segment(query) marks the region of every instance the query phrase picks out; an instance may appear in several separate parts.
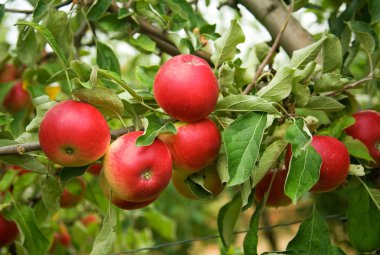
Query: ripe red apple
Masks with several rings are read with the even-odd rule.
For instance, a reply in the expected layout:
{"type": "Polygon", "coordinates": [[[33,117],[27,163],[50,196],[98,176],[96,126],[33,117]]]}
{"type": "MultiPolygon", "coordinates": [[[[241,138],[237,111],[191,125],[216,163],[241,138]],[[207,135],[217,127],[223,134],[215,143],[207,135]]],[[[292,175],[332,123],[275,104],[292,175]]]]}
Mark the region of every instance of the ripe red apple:
{"type": "Polygon", "coordinates": [[[172,162],[169,150],[162,141],[156,139],[151,145],[136,147],[136,139],[144,133],[140,131],[128,133],[116,139],[110,146],[104,158],[103,167],[105,178],[114,194],[121,199],[133,202],[141,202],[154,199],[164,190],[170,181],[172,173],[172,162]]]}
{"type": "Polygon", "coordinates": [[[13,65],[11,64],[6,64],[0,71],[0,83],[4,83],[9,82],[14,80],[18,77],[19,73],[18,69],[13,65]]]}
{"type": "MultiPolygon", "coordinates": [[[[219,194],[223,191],[224,187],[217,172],[216,165],[214,164],[203,169],[197,173],[202,175],[204,179],[204,187],[213,194],[213,198],[219,194]]],[[[176,171],[173,172],[172,181],[174,186],[179,193],[185,197],[191,199],[195,200],[199,198],[193,194],[190,188],[185,181],[188,176],[176,171]]]]}
{"type": "Polygon", "coordinates": [[[277,171],[274,169],[268,172],[263,178],[256,186],[255,193],[255,199],[259,202],[263,200],[264,194],[268,191],[272,178],[274,178],[272,184],[271,188],[269,192],[268,197],[266,202],[266,206],[273,207],[278,207],[290,205],[292,201],[285,193],[284,190],[287,174],[288,173],[287,169],[278,169],[277,171]]]}
{"type": "MultiPolygon", "coordinates": [[[[347,149],[343,143],[334,137],[316,135],[312,137],[311,147],[312,146],[322,158],[322,164],[320,170],[320,176],[318,182],[312,187],[311,192],[325,192],[332,191],[343,183],[347,177],[350,165],[350,158],[347,149]]],[[[291,157],[291,148],[289,145],[285,160],[287,170],[288,169],[291,157]]]]}
{"type": "Polygon", "coordinates": [[[17,237],[19,233],[18,228],[15,222],[6,220],[1,214],[0,217],[0,248],[3,247],[7,246],[13,243],[17,237]]]}
{"type": "Polygon", "coordinates": [[[8,112],[12,114],[14,114],[23,110],[27,108],[31,105],[31,99],[29,93],[23,88],[23,84],[22,81],[17,81],[7,94],[4,99],[2,103],[3,108],[8,112]]]}
{"type": "Polygon", "coordinates": [[[81,201],[84,196],[86,189],[86,184],[82,178],[78,177],[70,180],[66,187],[64,189],[62,195],[61,193],[60,202],[60,206],[63,208],[70,208],[74,207],[81,201]]]}
{"type": "Polygon", "coordinates": [[[354,119],[355,117],[356,122],[345,130],[345,133],[360,141],[365,144],[368,149],[371,156],[376,162],[371,165],[372,167],[376,168],[380,167],[380,113],[372,110],[365,110],[353,114],[354,119]]]}
{"type": "Polygon", "coordinates": [[[106,121],[103,116],[96,108],[89,104],[77,101],[68,100],[59,103],[48,111],[42,121],[39,131],[39,140],[42,150],[50,160],[57,164],[70,167],[87,165],[99,159],[105,154],[110,142],[110,132],[106,121]]]}
{"type": "Polygon", "coordinates": [[[102,163],[97,162],[95,163],[90,165],[86,170],[86,172],[87,172],[93,175],[98,176],[101,171],[102,167],[102,163]]]}
{"type": "Polygon", "coordinates": [[[208,116],[214,109],[218,98],[219,90],[218,83],[213,71],[206,61],[196,56],[187,54],[182,54],[172,58],[163,64],[156,75],[153,88],[155,98],[159,106],[174,118],[187,122],[191,122],[200,120],[208,116]]]}
{"type": "Polygon", "coordinates": [[[208,119],[204,119],[198,122],[188,123],[181,122],[176,123],[177,129],[177,134],[163,134],[158,137],[162,140],[170,150],[173,162],[174,169],[183,172],[187,175],[194,173],[212,163],[217,156],[219,152],[221,141],[220,133],[215,123],[208,119]]]}

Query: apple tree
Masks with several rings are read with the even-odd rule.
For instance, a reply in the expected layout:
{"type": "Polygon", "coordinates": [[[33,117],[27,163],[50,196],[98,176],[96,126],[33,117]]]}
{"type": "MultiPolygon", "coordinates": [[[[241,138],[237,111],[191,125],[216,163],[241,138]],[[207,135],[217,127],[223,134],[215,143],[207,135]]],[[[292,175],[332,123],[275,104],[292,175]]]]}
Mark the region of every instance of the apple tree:
{"type": "Polygon", "coordinates": [[[135,254],[148,251],[154,254],[212,254],[196,250],[195,242],[210,240],[220,254],[379,254],[380,248],[380,68],[380,0],[374,0],[266,0],[197,0],[193,1],[179,0],[94,0],[14,0],[0,4],[0,254],[135,254]],[[280,243],[282,237],[271,232],[275,227],[296,227],[285,243],[280,243]],[[277,225],[266,223],[282,208],[291,208],[283,213],[284,221],[277,225]],[[262,248],[265,241],[271,243],[270,247],[262,248]]]}

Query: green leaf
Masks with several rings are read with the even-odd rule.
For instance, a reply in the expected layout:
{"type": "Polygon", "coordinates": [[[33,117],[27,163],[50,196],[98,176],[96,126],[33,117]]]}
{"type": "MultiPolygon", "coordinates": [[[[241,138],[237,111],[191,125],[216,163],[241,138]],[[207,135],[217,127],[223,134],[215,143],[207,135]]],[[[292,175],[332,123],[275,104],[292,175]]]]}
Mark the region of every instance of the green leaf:
{"type": "Polygon", "coordinates": [[[371,24],[374,24],[380,22],[380,11],[379,13],[380,7],[380,1],[378,0],[369,0],[368,3],[368,9],[371,16],[371,24]]]}
{"type": "Polygon", "coordinates": [[[72,68],[67,68],[62,70],[61,70],[53,74],[46,82],[47,83],[51,83],[59,81],[65,81],[67,80],[66,73],[67,72],[69,79],[73,79],[79,76],[77,74],[72,68]]]}
{"type": "Polygon", "coordinates": [[[20,34],[17,42],[17,46],[16,51],[18,58],[24,64],[31,67],[35,66],[37,61],[40,57],[40,54],[37,39],[36,33],[33,31],[29,31],[28,33],[27,31],[27,36],[24,36],[24,34],[20,34]],[[34,49],[35,50],[30,50],[30,49],[34,49]]]}
{"type": "Polygon", "coordinates": [[[205,184],[204,182],[205,180],[203,176],[203,173],[196,173],[190,176],[185,179],[185,182],[189,187],[192,193],[198,198],[204,200],[212,199],[213,197],[213,193],[206,188],[205,189],[205,184]]]}
{"type": "Polygon", "coordinates": [[[117,57],[111,48],[105,44],[104,44],[100,42],[98,40],[96,44],[97,48],[97,56],[96,61],[98,66],[102,69],[109,70],[114,72],[120,75],[120,67],[119,62],[117,57]]]}
{"type": "Polygon", "coordinates": [[[251,178],[252,182],[251,187],[255,187],[261,180],[265,175],[275,164],[279,159],[287,145],[287,143],[283,140],[277,140],[269,145],[263,153],[259,161],[259,162],[258,166],[254,168],[251,178]]]}
{"type": "Polygon", "coordinates": [[[236,53],[236,46],[241,43],[245,41],[245,37],[243,31],[239,25],[236,20],[232,20],[229,30],[216,40],[215,41],[215,52],[211,59],[215,66],[215,67],[219,67],[223,62],[233,59],[236,53]]]}
{"type": "Polygon", "coordinates": [[[101,18],[106,12],[110,6],[112,2],[112,0],[95,0],[89,9],[87,13],[87,18],[91,21],[95,21],[101,18]]]}
{"type": "Polygon", "coordinates": [[[261,142],[267,125],[267,114],[254,112],[252,112],[238,118],[230,125],[226,129],[223,134],[223,141],[227,152],[228,168],[230,179],[228,185],[231,186],[243,183],[250,177],[256,162],[259,156],[261,142]]]}
{"type": "Polygon", "coordinates": [[[10,214],[11,219],[15,221],[17,224],[24,237],[23,245],[28,252],[29,255],[35,255],[46,254],[49,247],[49,241],[44,235],[41,231],[38,225],[32,208],[26,205],[22,205],[15,202],[10,214]]]}
{"type": "Polygon", "coordinates": [[[322,74],[320,78],[315,81],[314,87],[315,93],[334,91],[338,90],[342,88],[344,84],[348,83],[350,81],[346,78],[342,78],[341,74],[335,73],[324,73],[326,74],[322,74]]]}
{"type": "Polygon", "coordinates": [[[314,43],[304,48],[294,51],[293,55],[290,61],[289,66],[291,68],[302,69],[310,62],[314,61],[317,57],[319,53],[322,48],[324,41],[328,38],[324,35],[321,39],[314,43]]]}
{"type": "Polygon", "coordinates": [[[331,245],[327,248],[329,248],[328,253],[328,255],[346,255],[346,254],[341,248],[331,245]]]}
{"type": "Polygon", "coordinates": [[[364,144],[359,140],[347,135],[347,136],[344,137],[342,141],[346,147],[350,155],[356,158],[361,159],[368,161],[372,161],[375,162],[373,158],[370,156],[369,151],[366,145],[364,144]]]}
{"type": "Polygon", "coordinates": [[[34,157],[30,155],[26,154],[22,155],[16,155],[4,156],[0,156],[0,160],[10,164],[17,165],[28,170],[42,174],[47,174],[48,170],[46,166],[41,163],[34,157]]]}
{"type": "Polygon", "coordinates": [[[112,250],[112,246],[113,244],[116,240],[116,230],[117,224],[116,213],[110,201],[109,202],[109,206],[108,211],[103,220],[103,223],[102,228],[100,232],[97,236],[94,242],[92,250],[90,254],[91,255],[100,255],[107,254],[112,250]]]}
{"type": "Polygon", "coordinates": [[[221,208],[218,214],[217,222],[218,226],[218,230],[224,247],[225,247],[226,251],[231,244],[233,240],[233,234],[235,226],[241,211],[242,202],[241,197],[239,193],[237,193],[232,199],[231,201],[226,204],[222,207],[221,208]]]}
{"type": "Polygon", "coordinates": [[[0,4],[0,22],[1,22],[4,16],[5,12],[5,5],[4,4],[0,4]]]}
{"type": "Polygon", "coordinates": [[[339,38],[331,34],[329,34],[326,40],[323,45],[323,73],[327,73],[332,72],[338,69],[341,69],[342,65],[342,49],[339,38]]]}
{"type": "Polygon", "coordinates": [[[248,95],[230,95],[218,101],[215,108],[215,112],[237,112],[244,113],[254,111],[266,112],[271,114],[280,115],[279,111],[274,107],[272,103],[265,100],[265,99],[254,96],[248,95]]]}
{"type": "Polygon", "coordinates": [[[37,112],[35,117],[26,127],[26,131],[28,132],[32,132],[37,131],[47,111],[53,107],[56,103],[55,101],[50,101],[49,97],[45,95],[42,96],[38,97],[37,97],[33,99],[33,104],[35,107],[37,112]]]}
{"type": "Polygon", "coordinates": [[[302,222],[296,235],[289,243],[286,250],[294,250],[302,254],[315,255],[328,254],[328,250],[330,245],[330,241],[329,230],[327,225],[322,216],[314,209],[314,211],[311,217],[302,222]]]}
{"type": "Polygon", "coordinates": [[[340,111],[344,109],[345,109],[345,105],[344,105],[340,103],[335,99],[330,97],[324,96],[313,96],[315,97],[311,97],[309,101],[304,107],[308,109],[316,110],[320,110],[334,112],[340,111]]]}
{"type": "Polygon", "coordinates": [[[380,189],[369,188],[365,185],[372,200],[377,207],[380,212],[380,189]]]}
{"type": "Polygon", "coordinates": [[[113,90],[107,88],[101,87],[95,87],[91,89],[82,88],[71,93],[76,97],[82,101],[86,102],[96,107],[104,114],[112,117],[119,118],[123,115],[124,110],[124,106],[122,100],[117,96],[113,90]]]}
{"type": "Polygon", "coordinates": [[[47,0],[38,0],[37,6],[35,8],[33,12],[33,22],[34,22],[38,23],[46,14],[48,10],[48,6],[49,7],[46,1],[47,0]]]}
{"type": "Polygon", "coordinates": [[[1,112],[0,113],[0,127],[8,124],[12,122],[13,121],[13,117],[12,117],[1,112]]]}
{"type": "Polygon", "coordinates": [[[378,39],[376,34],[372,27],[367,23],[360,21],[351,21],[347,23],[352,32],[354,33],[356,37],[360,42],[365,50],[372,54],[377,48],[378,44],[378,39]]]}
{"type": "Polygon", "coordinates": [[[54,212],[58,211],[60,207],[60,197],[63,191],[63,189],[58,180],[58,179],[48,175],[42,179],[40,187],[40,191],[42,199],[43,202],[45,206],[49,211],[54,212]]]}
{"type": "Polygon", "coordinates": [[[67,66],[67,60],[63,52],[57,43],[50,31],[46,28],[36,23],[25,21],[19,21],[15,24],[18,25],[22,25],[29,26],[33,28],[43,35],[46,40],[50,46],[54,51],[57,55],[60,60],[64,66],[67,66]]]}
{"type": "Polygon", "coordinates": [[[319,135],[325,135],[337,138],[339,138],[344,130],[355,123],[355,119],[351,116],[345,115],[332,122],[331,125],[326,128],[319,131],[318,132],[319,135]]]}
{"type": "Polygon", "coordinates": [[[86,82],[90,80],[90,77],[92,69],[90,65],[84,62],[78,60],[74,60],[70,62],[70,65],[72,69],[80,79],[81,81],[86,82]]]}
{"type": "Polygon", "coordinates": [[[244,239],[243,245],[244,253],[246,255],[257,255],[258,237],[259,223],[261,215],[264,209],[265,201],[264,199],[262,202],[258,204],[250,220],[249,229],[244,239]]]}
{"type": "Polygon", "coordinates": [[[156,233],[167,240],[175,240],[176,238],[176,222],[172,219],[170,218],[158,211],[153,209],[151,209],[144,212],[144,217],[146,218],[149,225],[156,233]]]}
{"type": "Polygon", "coordinates": [[[351,184],[351,190],[349,198],[349,204],[347,209],[348,227],[348,233],[350,241],[357,250],[363,252],[371,252],[378,248],[380,243],[380,214],[378,206],[374,202],[368,192],[367,188],[363,182],[359,182],[356,178],[351,184]]]}
{"type": "Polygon", "coordinates": [[[129,39],[129,42],[136,48],[149,53],[154,53],[156,49],[156,42],[153,41],[149,36],[142,34],[135,38],[133,37],[129,39]]]}
{"type": "Polygon", "coordinates": [[[257,96],[272,102],[276,102],[280,101],[289,96],[289,95],[291,91],[294,77],[294,74],[295,70],[287,67],[283,67],[279,69],[279,70],[270,82],[269,84],[264,87],[256,94],[257,96]]]}
{"type": "Polygon", "coordinates": [[[135,73],[136,79],[148,88],[151,89],[153,88],[154,79],[159,69],[159,66],[152,66],[148,67],[142,66],[137,66],[136,69],[135,73]]]}
{"type": "Polygon", "coordinates": [[[294,123],[287,128],[285,136],[285,141],[292,144],[292,151],[293,155],[297,155],[301,149],[302,149],[306,146],[305,145],[311,142],[311,134],[307,127],[303,119],[297,119],[294,123]]]}
{"type": "Polygon", "coordinates": [[[65,167],[60,170],[59,174],[61,181],[67,181],[72,178],[83,175],[88,167],[88,165],[84,166],[76,167],[65,167]]]}
{"type": "Polygon", "coordinates": [[[157,136],[164,133],[175,134],[177,133],[176,127],[171,123],[163,123],[163,121],[154,114],[149,114],[146,118],[148,121],[148,125],[146,129],[145,130],[143,135],[137,138],[136,143],[137,146],[147,146],[152,144],[157,136]]]}

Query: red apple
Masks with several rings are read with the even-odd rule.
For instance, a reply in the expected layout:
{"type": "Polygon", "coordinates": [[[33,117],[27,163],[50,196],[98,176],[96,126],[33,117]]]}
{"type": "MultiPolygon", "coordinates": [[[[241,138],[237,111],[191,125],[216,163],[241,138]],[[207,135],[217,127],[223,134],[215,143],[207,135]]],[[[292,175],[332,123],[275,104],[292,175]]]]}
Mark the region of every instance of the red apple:
{"type": "Polygon", "coordinates": [[[200,121],[192,123],[186,123],[182,122],[176,123],[177,129],[177,134],[163,134],[159,137],[166,145],[170,150],[173,161],[174,169],[185,173],[189,175],[196,172],[212,163],[217,156],[219,152],[221,141],[220,133],[215,123],[208,119],[204,119],[200,121]]]}
{"type": "Polygon", "coordinates": [[[11,64],[6,64],[0,72],[0,83],[4,83],[9,82],[14,80],[18,77],[19,73],[18,69],[13,65],[11,64]]]}
{"type": "Polygon", "coordinates": [[[71,237],[66,227],[63,223],[61,223],[59,224],[59,228],[53,235],[53,241],[49,251],[54,254],[57,247],[57,245],[61,245],[65,247],[66,247],[70,246],[71,242],[71,237]]]}
{"type": "Polygon", "coordinates": [[[172,162],[169,150],[162,141],[156,139],[151,145],[136,147],[136,139],[144,133],[140,131],[136,131],[124,135],[116,139],[110,146],[104,158],[103,167],[105,178],[114,194],[121,199],[133,202],[141,202],[154,199],[164,190],[170,181],[172,173],[172,162]]]}
{"type": "Polygon", "coordinates": [[[356,113],[352,116],[355,118],[356,122],[345,130],[346,133],[354,138],[359,140],[366,145],[372,158],[377,162],[370,165],[375,168],[380,168],[380,113],[372,110],[365,110],[356,113]]]}
{"type": "Polygon", "coordinates": [[[256,186],[255,193],[255,198],[258,202],[262,201],[264,195],[268,190],[273,177],[272,185],[266,202],[266,206],[273,207],[287,206],[292,202],[290,198],[285,194],[284,190],[287,174],[288,173],[287,169],[281,169],[277,170],[273,169],[275,170],[270,170],[256,186]],[[273,178],[274,173],[275,175],[273,178]]]}
{"type": "Polygon", "coordinates": [[[70,167],[87,165],[99,159],[105,154],[110,142],[110,132],[106,121],[103,116],[96,108],[89,104],[77,101],[68,100],[59,103],[48,111],[42,121],[39,131],[39,140],[42,150],[50,160],[57,164],[70,167]]]}
{"type": "Polygon", "coordinates": [[[86,169],[86,173],[87,172],[93,175],[98,176],[101,171],[102,167],[102,163],[97,162],[97,163],[92,164],[86,169]]]}
{"type": "Polygon", "coordinates": [[[6,220],[1,214],[0,216],[0,248],[6,246],[7,246],[13,243],[19,234],[18,228],[15,222],[6,220]]]}
{"type": "Polygon", "coordinates": [[[82,178],[78,177],[70,180],[66,187],[64,189],[62,195],[61,193],[60,202],[60,206],[63,208],[71,208],[76,206],[82,199],[86,190],[86,184],[82,178]]]}
{"type": "Polygon", "coordinates": [[[2,103],[4,109],[8,112],[12,114],[14,114],[23,110],[27,108],[31,105],[31,99],[29,93],[23,88],[23,84],[22,81],[17,81],[5,97],[2,103]]]}
{"type": "Polygon", "coordinates": [[[93,213],[91,213],[84,217],[79,220],[81,221],[83,225],[88,226],[92,224],[99,223],[100,221],[99,216],[93,213]]]}
{"type": "Polygon", "coordinates": [[[174,118],[187,122],[191,122],[200,120],[208,116],[214,109],[218,98],[219,90],[218,83],[213,71],[206,61],[196,56],[187,54],[182,54],[172,58],[162,65],[155,78],[153,87],[155,98],[159,106],[174,118]]]}
{"type": "MultiPolygon", "coordinates": [[[[332,191],[343,183],[347,177],[350,165],[350,158],[347,149],[343,143],[334,137],[316,135],[312,137],[312,141],[311,145],[317,152],[321,156],[322,164],[320,170],[320,176],[318,182],[312,187],[311,192],[325,192],[332,191]]],[[[285,160],[287,170],[288,169],[291,157],[291,148],[289,145],[285,160]]]]}

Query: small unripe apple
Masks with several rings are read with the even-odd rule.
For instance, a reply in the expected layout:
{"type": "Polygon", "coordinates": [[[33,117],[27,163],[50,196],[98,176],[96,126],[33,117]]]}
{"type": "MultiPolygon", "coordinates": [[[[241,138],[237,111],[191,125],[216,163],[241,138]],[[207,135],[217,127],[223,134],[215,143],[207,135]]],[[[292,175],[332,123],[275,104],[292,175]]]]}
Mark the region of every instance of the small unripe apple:
{"type": "Polygon", "coordinates": [[[88,226],[92,224],[96,224],[100,222],[99,216],[96,214],[92,213],[80,219],[81,223],[86,226],[88,226]]]}
{"type": "Polygon", "coordinates": [[[175,124],[177,128],[177,134],[163,134],[159,136],[159,139],[163,141],[169,149],[172,157],[174,169],[178,171],[184,172],[187,176],[200,170],[213,162],[218,155],[221,144],[221,137],[217,125],[209,119],[204,119],[197,122],[189,123],[179,122],[175,124]]]}
{"type": "MultiPolygon", "coordinates": [[[[313,135],[311,145],[321,157],[322,163],[320,170],[320,176],[318,182],[312,187],[311,192],[326,192],[331,191],[335,189],[342,184],[343,184],[348,174],[350,165],[350,159],[348,151],[344,144],[340,141],[333,137],[327,136],[313,135]]],[[[292,153],[289,145],[285,158],[286,168],[289,169],[289,165],[292,153]]]]}
{"type": "Polygon", "coordinates": [[[31,99],[29,93],[23,88],[23,84],[22,81],[17,81],[7,94],[4,99],[2,103],[4,109],[8,112],[12,114],[14,114],[23,110],[27,108],[31,105],[31,99]]]}
{"type": "Polygon", "coordinates": [[[0,83],[4,83],[9,82],[14,80],[18,77],[19,73],[18,69],[14,65],[10,64],[6,64],[4,68],[0,70],[0,83]]]}
{"type": "Polygon", "coordinates": [[[218,98],[219,88],[217,80],[209,64],[204,60],[196,56],[187,54],[182,54],[172,58],[163,64],[159,70],[155,78],[153,87],[154,91],[154,95],[158,105],[172,117],[187,122],[192,122],[200,120],[208,116],[214,109],[218,98]]]}
{"type": "Polygon", "coordinates": [[[102,163],[97,162],[95,163],[90,165],[86,170],[86,172],[87,172],[93,175],[98,176],[101,171],[102,167],[102,163]]]}
{"type": "Polygon", "coordinates": [[[51,246],[49,250],[49,252],[53,254],[56,252],[57,246],[62,245],[60,246],[66,247],[70,246],[71,242],[71,237],[68,231],[66,226],[62,223],[60,223],[57,231],[53,233],[53,241],[51,246]]]}
{"type": "Polygon", "coordinates": [[[285,169],[280,169],[276,170],[270,170],[256,186],[255,191],[255,199],[259,202],[261,202],[265,194],[268,190],[271,182],[274,177],[271,188],[267,197],[266,206],[271,207],[279,207],[288,205],[292,202],[290,198],[286,195],[284,191],[286,179],[288,171],[285,169]]]}
{"type": "Polygon", "coordinates": [[[46,114],[41,123],[39,131],[39,140],[42,150],[50,160],[57,164],[70,167],[87,165],[101,158],[105,153],[109,145],[111,137],[108,125],[102,114],[96,108],[89,104],[77,101],[69,100],[59,103],[50,109],[46,114]]]}
{"type": "MultiPolygon", "coordinates": [[[[213,164],[203,169],[197,173],[203,176],[204,180],[204,188],[205,188],[212,193],[213,197],[217,196],[219,194],[224,190],[224,186],[217,172],[216,166],[217,165],[213,164]]],[[[185,181],[188,176],[176,171],[173,172],[172,181],[174,186],[179,193],[185,197],[191,199],[195,200],[199,198],[193,194],[189,186],[185,181]]]]}
{"type": "Polygon", "coordinates": [[[62,195],[61,193],[60,202],[60,206],[63,208],[70,208],[74,207],[83,199],[86,189],[86,184],[82,178],[78,177],[70,180],[66,187],[64,189],[62,195]]]}
{"type": "Polygon", "coordinates": [[[13,243],[19,234],[18,228],[15,222],[6,220],[1,214],[0,216],[0,248],[3,247],[7,246],[13,243]]]}
{"type": "Polygon", "coordinates": [[[106,180],[114,194],[118,197],[123,200],[134,202],[141,202],[154,199],[164,190],[170,181],[172,173],[172,162],[170,152],[163,142],[157,139],[150,146],[136,146],[136,139],[144,133],[140,131],[128,133],[116,139],[110,146],[103,160],[103,169],[106,180]]]}
{"type": "Polygon", "coordinates": [[[365,144],[368,149],[371,156],[376,162],[369,166],[376,168],[380,167],[380,113],[372,110],[363,110],[352,115],[355,119],[355,123],[346,129],[345,128],[345,133],[360,141],[365,144]]]}

